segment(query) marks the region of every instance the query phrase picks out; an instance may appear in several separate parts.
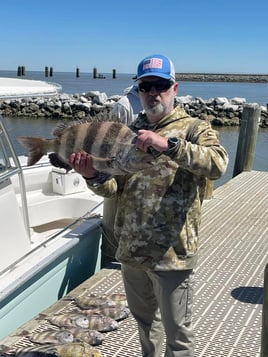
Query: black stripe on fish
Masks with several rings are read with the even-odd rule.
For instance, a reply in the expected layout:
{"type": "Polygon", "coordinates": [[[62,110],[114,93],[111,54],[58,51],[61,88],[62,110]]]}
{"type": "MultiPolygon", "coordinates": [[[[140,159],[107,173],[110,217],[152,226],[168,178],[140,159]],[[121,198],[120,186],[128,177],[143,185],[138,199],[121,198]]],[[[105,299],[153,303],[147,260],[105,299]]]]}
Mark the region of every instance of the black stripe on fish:
{"type": "Polygon", "coordinates": [[[91,153],[92,151],[92,146],[93,146],[98,133],[102,125],[102,123],[100,122],[95,122],[88,126],[87,132],[85,136],[84,148],[83,148],[87,153],[91,153]]]}
{"type": "MultiPolygon", "coordinates": [[[[64,157],[67,158],[69,158],[70,148],[74,149],[76,141],[78,135],[79,127],[78,125],[74,125],[72,128],[72,130],[68,130],[68,134],[65,139],[66,140],[65,147],[65,153],[64,157]]],[[[72,149],[71,151],[73,151],[72,149]]]]}
{"type": "Polygon", "coordinates": [[[114,145],[118,145],[118,143],[116,141],[117,137],[119,136],[121,140],[121,138],[119,134],[120,130],[120,124],[111,122],[109,127],[103,138],[103,140],[102,144],[100,148],[100,157],[110,157],[112,153],[111,152],[114,145]],[[114,142],[111,141],[111,139],[114,139],[114,142]]]}

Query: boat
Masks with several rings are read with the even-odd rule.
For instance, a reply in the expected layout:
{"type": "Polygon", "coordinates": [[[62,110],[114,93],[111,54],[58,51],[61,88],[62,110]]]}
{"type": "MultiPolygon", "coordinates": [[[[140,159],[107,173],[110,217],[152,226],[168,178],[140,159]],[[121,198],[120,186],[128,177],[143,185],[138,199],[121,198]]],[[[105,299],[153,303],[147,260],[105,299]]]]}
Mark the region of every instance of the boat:
{"type": "Polygon", "coordinates": [[[53,96],[62,90],[62,86],[57,83],[36,80],[20,79],[4,77],[0,77],[0,99],[11,98],[25,97],[34,96],[53,96]]]}
{"type": "Polygon", "coordinates": [[[77,286],[101,269],[101,232],[103,204],[103,199],[88,189],[83,178],[76,171],[65,172],[65,170],[52,167],[47,156],[33,166],[27,167],[27,156],[17,156],[7,131],[0,116],[0,205],[1,209],[0,220],[1,233],[0,238],[0,339],[6,336],[23,324],[60,299],[77,286]]]}

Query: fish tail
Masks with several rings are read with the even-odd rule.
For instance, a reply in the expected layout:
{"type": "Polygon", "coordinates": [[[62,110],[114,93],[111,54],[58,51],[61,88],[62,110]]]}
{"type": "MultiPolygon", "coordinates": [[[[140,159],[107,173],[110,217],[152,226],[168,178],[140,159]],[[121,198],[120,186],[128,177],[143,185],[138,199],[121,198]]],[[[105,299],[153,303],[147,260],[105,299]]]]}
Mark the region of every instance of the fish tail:
{"type": "Polygon", "coordinates": [[[38,162],[41,158],[41,157],[47,153],[46,145],[47,139],[40,138],[36,137],[23,136],[19,136],[18,138],[17,136],[18,141],[28,150],[28,157],[27,166],[31,166],[38,162]]]}

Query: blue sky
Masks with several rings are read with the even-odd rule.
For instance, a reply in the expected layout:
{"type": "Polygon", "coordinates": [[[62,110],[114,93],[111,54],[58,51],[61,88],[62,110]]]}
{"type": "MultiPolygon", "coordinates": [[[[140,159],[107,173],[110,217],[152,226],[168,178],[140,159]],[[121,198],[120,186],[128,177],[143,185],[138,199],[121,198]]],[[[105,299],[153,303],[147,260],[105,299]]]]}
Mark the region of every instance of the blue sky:
{"type": "Polygon", "coordinates": [[[64,0],[1,0],[0,43],[0,70],[16,70],[19,65],[24,65],[27,70],[43,70],[45,66],[53,67],[58,72],[73,71],[79,66],[81,72],[92,72],[93,67],[97,67],[99,73],[111,73],[113,68],[119,73],[135,73],[138,62],[145,56],[155,53],[161,53],[170,57],[175,65],[176,72],[268,73],[268,0],[262,0],[151,0],[98,0],[64,0]]]}

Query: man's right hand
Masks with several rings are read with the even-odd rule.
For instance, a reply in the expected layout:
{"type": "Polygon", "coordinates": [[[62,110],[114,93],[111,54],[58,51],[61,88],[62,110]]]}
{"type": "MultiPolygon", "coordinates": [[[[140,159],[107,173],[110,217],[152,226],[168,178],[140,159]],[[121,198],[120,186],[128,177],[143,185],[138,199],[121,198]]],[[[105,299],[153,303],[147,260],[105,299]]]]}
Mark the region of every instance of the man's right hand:
{"type": "Polygon", "coordinates": [[[70,155],[70,159],[69,161],[70,165],[73,169],[84,177],[89,179],[95,177],[97,173],[93,166],[93,162],[92,158],[89,154],[84,151],[81,151],[77,153],[73,153],[70,155]]]}

